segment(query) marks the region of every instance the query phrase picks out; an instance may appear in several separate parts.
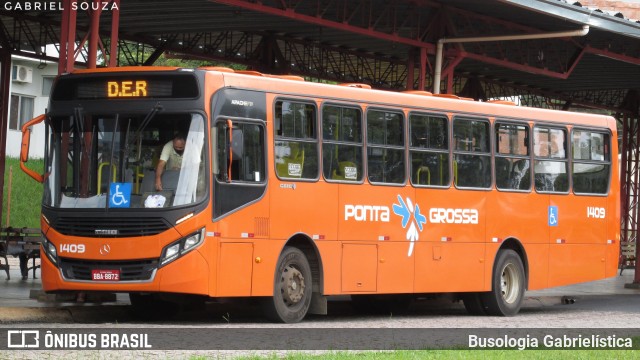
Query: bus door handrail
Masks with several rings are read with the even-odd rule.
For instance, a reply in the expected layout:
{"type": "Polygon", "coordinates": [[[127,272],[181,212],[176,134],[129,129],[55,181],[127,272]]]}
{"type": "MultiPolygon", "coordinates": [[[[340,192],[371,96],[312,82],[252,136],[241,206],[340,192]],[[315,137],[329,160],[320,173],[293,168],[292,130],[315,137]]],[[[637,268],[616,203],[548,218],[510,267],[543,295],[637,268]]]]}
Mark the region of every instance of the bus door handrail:
{"type": "Polygon", "coordinates": [[[227,147],[228,154],[227,161],[227,182],[231,182],[232,180],[232,175],[233,153],[233,147],[232,143],[233,133],[233,121],[229,119],[227,119],[228,142],[227,147]]]}

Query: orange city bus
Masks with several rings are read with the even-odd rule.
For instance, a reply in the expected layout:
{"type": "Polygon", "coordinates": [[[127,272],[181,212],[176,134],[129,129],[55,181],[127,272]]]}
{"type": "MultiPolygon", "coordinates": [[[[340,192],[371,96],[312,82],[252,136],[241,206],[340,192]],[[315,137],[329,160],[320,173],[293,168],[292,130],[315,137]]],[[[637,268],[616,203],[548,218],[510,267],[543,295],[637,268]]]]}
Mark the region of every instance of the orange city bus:
{"type": "Polygon", "coordinates": [[[140,311],[165,313],[180,301],[256,297],[264,306],[266,315],[275,321],[298,322],[308,313],[326,314],[328,296],[347,295],[363,306],[385,304],[406,305],[404,300],[430,293],[450,293],[462,300],[469,313],[508,316],[518,313],[526,291],[613,277],[618,265],[620,212],[616,123],[612,117],[519,107],[512,104],[480,102],[417,91],[399,93],[378,91],[359,84],[332,85],[305,82],[302,78],[220,68],[181,69],[177,68],[138,67],[74,71],[56,78],[47,112],[23,126],[22,165],[28,160],[29,127],[43,120],[47,126],[44,175],[22,166],[31,176],[44,183],[41,224],[43,236],[42,281],[45,292],[128,292],[132,305],[140,311]],[[163,145],[170,146],[176,134],[185,134],[181,166],[162,172],[162,191],[155,187],[155,171],[163,145]]]}

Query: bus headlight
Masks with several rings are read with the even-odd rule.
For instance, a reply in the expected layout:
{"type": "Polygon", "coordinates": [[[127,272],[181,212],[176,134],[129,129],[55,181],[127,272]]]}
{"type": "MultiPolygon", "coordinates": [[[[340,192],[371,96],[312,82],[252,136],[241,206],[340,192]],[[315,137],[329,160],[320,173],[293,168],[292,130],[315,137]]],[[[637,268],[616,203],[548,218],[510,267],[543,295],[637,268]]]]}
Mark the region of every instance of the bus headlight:
{"type": "Polygon", "coordinates": [[[160,260],[160,267],[161,267],[173,261],[187,253],[195,248],[203,242],[204,238],[205,229],[203,228],[198,231],[190,235],[170,244],[164,248],[160,260]]]}
{"type": "Polygon", "coordinates": [[[185,239],[184,244],[183,252],[185,252],[191,249],[199,244],[202,238],[202,234],[201,233],[197,233],[190,236],[185,239]]]}
{"type": "Polygon", "coordinates": [[[55,245],[46,239],[45,239],[43,243],[43,248],[46,255],[53,264],[57,266],[57,253],[55,245]]]}

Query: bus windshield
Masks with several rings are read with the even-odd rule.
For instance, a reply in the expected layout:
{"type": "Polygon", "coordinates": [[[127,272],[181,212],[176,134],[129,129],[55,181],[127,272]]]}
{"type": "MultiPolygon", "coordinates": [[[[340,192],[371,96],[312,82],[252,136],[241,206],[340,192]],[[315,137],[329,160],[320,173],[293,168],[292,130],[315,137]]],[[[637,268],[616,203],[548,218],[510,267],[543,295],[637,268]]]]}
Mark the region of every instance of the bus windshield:
{"type": "Polygon", "coordinates": [[[203,116],[196,113],[164,113],[155,108],[150,112],[138,114],[118,113],[93,114],[83,113],[82,108],[77,108],[67,116],[55,116],[50,118],[51,133],[47,153],[48,175],[45,181],[44,205],[61,208],[105,209],[110,208],[164,208],[182,206],[196,203],[204,199],[207,191],[204,155],[205,134],[203,116]],[[163,151],[170,156],[165,160],[159,187],[156,177],[156,167],[163,157],[163,151]],[[174,146],[174,139],[179,139],[178,146],[174,146]]]}

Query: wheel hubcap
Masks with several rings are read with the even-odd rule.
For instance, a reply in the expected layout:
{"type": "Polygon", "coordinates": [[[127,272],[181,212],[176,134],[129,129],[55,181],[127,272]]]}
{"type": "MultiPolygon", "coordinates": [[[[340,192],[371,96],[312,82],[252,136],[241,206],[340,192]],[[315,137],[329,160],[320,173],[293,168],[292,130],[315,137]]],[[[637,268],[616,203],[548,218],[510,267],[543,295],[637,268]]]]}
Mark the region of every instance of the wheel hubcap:
{"type": "Polygon", "coordinates": [[[507,264],[503,269],[501,276],[501,293],[503,298],[506,303],[513,303],[517,300],[520,290],[520,275],[515,265],[513,264],[507,264]]]}
{"type": "Polygon", "coordinates": [[[290,265],[284,269],[281,280],[281,291],[283,298],[284,302],[289,305],[293,305],[301,301],[304,295],[305,285],[304,277],[301,272],[294,267],[290,265]]]}

